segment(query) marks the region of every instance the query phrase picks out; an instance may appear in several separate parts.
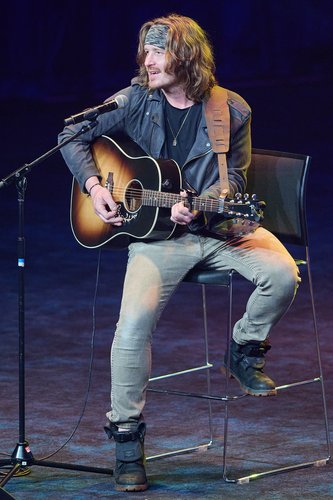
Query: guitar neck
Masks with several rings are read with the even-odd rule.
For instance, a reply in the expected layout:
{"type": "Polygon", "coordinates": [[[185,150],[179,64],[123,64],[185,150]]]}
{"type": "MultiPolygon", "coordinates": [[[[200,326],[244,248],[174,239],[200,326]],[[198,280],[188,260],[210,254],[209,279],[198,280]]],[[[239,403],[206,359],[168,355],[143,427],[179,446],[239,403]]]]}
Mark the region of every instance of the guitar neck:
{"type": "Polygon", "coordinates": [[[218,212],[221,204],[219,200],[207,198],[193,196],[191,202],[186,198],[179,194],[162,192],[150,190],[143,190],[142,195],[142,204],[146,206],[164,207],[167,208],[172,206],[177,203],[182,202],[188,207],[195,210],[209,212],[218,212]]]}

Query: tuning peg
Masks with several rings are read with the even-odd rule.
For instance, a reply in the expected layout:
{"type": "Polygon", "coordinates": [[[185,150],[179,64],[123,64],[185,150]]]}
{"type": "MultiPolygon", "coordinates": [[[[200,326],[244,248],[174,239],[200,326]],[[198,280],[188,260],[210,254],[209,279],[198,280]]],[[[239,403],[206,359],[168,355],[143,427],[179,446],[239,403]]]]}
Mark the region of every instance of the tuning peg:
{"type": "Polygon", "coordinates": [[[256,194],[252,194],[251,199],[254,201],[258,200],[257,199],[257,195],[256,194]]]}

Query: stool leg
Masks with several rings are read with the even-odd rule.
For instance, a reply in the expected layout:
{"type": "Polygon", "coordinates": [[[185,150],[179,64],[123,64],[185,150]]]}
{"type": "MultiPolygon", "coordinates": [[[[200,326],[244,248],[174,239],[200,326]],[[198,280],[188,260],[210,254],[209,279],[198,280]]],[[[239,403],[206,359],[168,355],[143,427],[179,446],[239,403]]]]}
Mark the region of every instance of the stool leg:
{"type": "Polygon", "coordinates": [[[323,373],[321,357],[321,352],[320,348],[319,335],[317,325],[317,321],[313,287],[311,270],[310,265],[310,257],[308,247],[306,247],[306,265],[308,277],[310,298],[311,298],[311,303],[313,322],[313,327],[315,335],[316,348],[317,354],[319,373],[320,377],[321,391],[324,418],[327,449],[328,457],[331,457],[331,445],[329,425],[328,418],[326,393],[325,389],[323,373]]]}
{"type": "Polygon", "coordinates": [[[224,436],[223,451],[222,474],[223,480],[228,481],[227,474],[227,457],[228,435],[229,413],[228,401],[229,391],[229,383],[230,377],[229,373],[230,361],[230,346],[232,335],[232,310],[233,288],[233,283],[232,279],[233,272],[231,271],[230,275],[230,279],[228,289],[228,312],[226,334],[226,340],[227,358],[228,360],[226,369],[225,386],[224,419],[224,436]]]}
{"type": "MultiPolygon", "coordinates": [[[[209,356],[208,330],[207,308],[206,291],[206,286],[202,283],[202,296],[203,314],[204,330],[205,352],[205,359],[206,365],[210,365],[209,356]]],[[[212,405],[210,400],[208,400],[208,415],[209,427],[210,441],[209,445],[213,444],[213,436],[212,413],[212,405]]],[[[210,395],[211,393],[211,378],[210,369],[208,369],[206,374],[207,380],[207,394],[210,395]]]]}

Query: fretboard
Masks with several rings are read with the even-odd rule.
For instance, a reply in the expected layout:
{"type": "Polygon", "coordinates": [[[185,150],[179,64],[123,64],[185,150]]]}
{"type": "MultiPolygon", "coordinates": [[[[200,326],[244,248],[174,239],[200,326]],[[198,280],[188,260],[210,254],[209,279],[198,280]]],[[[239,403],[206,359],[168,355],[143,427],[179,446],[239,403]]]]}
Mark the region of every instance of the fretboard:
{"type": "Polygon", "coordinates": [[[168,193],[150,190],[142,190],[142,204],[146,206],[165,207],[171,207],[175,204],[180,202],[184,202],[185,206],[190,207],[195,210],[210,212],[218,212],[220,208],[221,203],[219,200],[207,198],[199,197],[193,197],[190,204],[187,198],[185,198],[178,194],[172,193],[168,193]]]}

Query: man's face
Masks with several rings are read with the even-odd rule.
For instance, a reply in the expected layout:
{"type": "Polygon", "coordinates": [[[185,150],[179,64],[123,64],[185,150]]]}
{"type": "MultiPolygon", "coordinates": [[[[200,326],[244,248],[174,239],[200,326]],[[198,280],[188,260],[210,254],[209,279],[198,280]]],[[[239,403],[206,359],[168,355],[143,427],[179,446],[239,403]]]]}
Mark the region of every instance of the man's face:
{"type": "Polygon", "coordinates": [[[152,89],[156,89],[158,88],[167,90],[171,87],[176,84],[176,78],[174,74],[166,73],[165,70],[166,61],[165,50],[152,45],[145,45],[145,65],[147,72],[149,80],[149,87],[152,89]]]}

